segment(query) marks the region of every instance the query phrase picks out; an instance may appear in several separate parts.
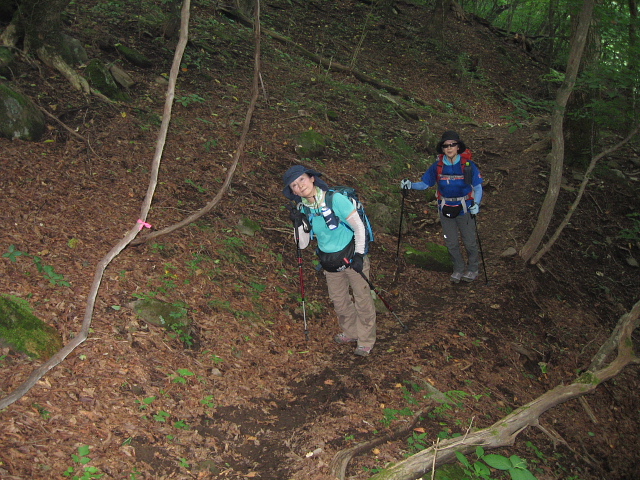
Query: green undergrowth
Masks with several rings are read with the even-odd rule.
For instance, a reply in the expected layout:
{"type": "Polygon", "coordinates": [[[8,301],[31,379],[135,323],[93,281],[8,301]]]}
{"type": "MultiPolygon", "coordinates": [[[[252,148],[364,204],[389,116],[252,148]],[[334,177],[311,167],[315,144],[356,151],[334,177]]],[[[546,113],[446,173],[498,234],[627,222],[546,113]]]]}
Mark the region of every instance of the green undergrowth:
{"type": "MultiPolygon", "coordinates": [[[[402,395],[402,402],[394,408],[388,407],[384,408],[380,423],[383,428],[393,428],[397,423],[405,422],[419,411],[430,405],[436,405],[419,419],[418,425],[405,440],[404,456],[409,457],[437,445],[444,440],[462,437],[470,432],[477,432],[475,412],[487,409],[482,406],[493,402],[490,392],[472,393],[461,390],[439,391],[427,382],[421,380],[417,382],[405,381],[401,387],[402,395]],[[460,420],[468,413],[468,421],[460,420]]],[[[536,480],[536,475],[546,475],[552,471],[557,478],[579,480],[578,476],[567,476],[571,470],[563,466],[569,462],[565,455],[557,451],[547,455],[530,441],[526,441],[519,450],[526,453],[526,459],[512,453],[502,454],[498,452],[488,453],[481,446],[477,446],[470,455],[456,452],[456,461],[437,468],[433,478],[440,480],[497,480],[510,478],[512,480],[536,480]]],[[[377,467],[365,466],[363,469],[381,479],[385,478],[385,465],[382,460],[376,458],[377,467]]],[[[466,381],[467,385],[474,390],[472,381],[466,381]]],[[[485,414],[490,422],[489,414],[485,414]]]]}

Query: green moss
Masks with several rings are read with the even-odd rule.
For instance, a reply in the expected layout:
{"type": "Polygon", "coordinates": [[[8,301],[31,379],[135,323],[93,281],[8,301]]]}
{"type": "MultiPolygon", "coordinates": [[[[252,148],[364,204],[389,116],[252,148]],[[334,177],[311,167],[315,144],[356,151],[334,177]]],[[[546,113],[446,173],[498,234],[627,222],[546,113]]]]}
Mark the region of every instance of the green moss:
{"type": "Polygon", "coordinates": [[[56,329],[48,325],[35,316],[30,305],[26,300],[10,295],[0,295],[0,345],[7,346],[15,351],[24,353],[34,358],[47,358],[56,353],[62,346],[62,339],[56,329]]]}
{"type": "Polygon", "coordinates": [[[327,139],[321,134],[313,130],[307,130],[294,136],[295,146],[295,150],[298,155],[302,157],[317,157],[322,155],[327,145],[327,139]]]}
{"type": "Polygon", "coordinates": [[[0,120],[0,136],[11,139],[20,139],[34,141],[38,141],[42,136],[45,130],[44,116],[31,100],[1,83],[0,84],[0,120]]]}
{"type": "Polygon", "coordinates": [[[87,65],[85,71],[85,75],[92,87],[93,87],[109,98],[114,100],[126,102],[131,101],[131,99],[128,94],[120,90],[113,77],[106,67],[99,60],[92,60],[87,65]]]}
{"type": "Polygon", "coordinates": [[[440,245],[429,242],[426,245],[424,250],[418,250],[405,244],[403,249],[408,263],[412,264],[421,268],[436,271],[447,272],[451,270],[452,266],[452,262],[448,250],[445,246],[440,245]]]}
{"type": "Polygon", "coordinates": [[[126,60],[133,64],[142,68],[149,68],[153,66],[153,62],[139,52],[133,49],[120,44],[117,44],[116,48],[120,54],[124,56],[126,60]]]}
{"type": "Polygon", "coordinates": [[[588,372],[583,373],[581,376],[576,379],[576,383],[580,383],[587,384],[597,385],[601,382],[599,378],[595,376],[592,372],[586,371],[588,372]]]}
{"type": "Polygon", "coordinates": [[[188,310],[182,306],[151,298],[146,299],[139,299],[132,303],[131,305],[135,312],[148,323],[155,325],[164,327],[170,330],[182,327],[187,327],[192,323],[188,316],[188,310]]]}

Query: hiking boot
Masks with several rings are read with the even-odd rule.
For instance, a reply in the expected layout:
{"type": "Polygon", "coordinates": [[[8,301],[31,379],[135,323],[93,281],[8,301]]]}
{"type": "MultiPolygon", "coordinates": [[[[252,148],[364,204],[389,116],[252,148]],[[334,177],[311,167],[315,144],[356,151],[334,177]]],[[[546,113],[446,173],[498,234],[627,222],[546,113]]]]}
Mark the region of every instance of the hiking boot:
{"type": "Polygon", "coordinates": [[[478,272],[467,271],[461,278],[463,281],[467,282],[471,282],[475,280],[478,276],[478,272]]]}
{"type": "Polygon", "coordinates": [[[368,356],[370,353],[372,349],[372,347],[359,346],[355,349],[354,353],[355,355],[362,356],[368,356]]]}
{"type": "Polygon", "coordinates": [[[451,275],[450,280],[453,283],[459,283],[463,275],[461,272],[455,272],[451,275]]]}
{"type": "Polygon", "coordinates": [[[334,340],[336,343],[341,344],[346,344],[348,343],[357,342],[357,339],[355,338],[348,337],[345,333],[342,333],[335,335],[334,340]]]}

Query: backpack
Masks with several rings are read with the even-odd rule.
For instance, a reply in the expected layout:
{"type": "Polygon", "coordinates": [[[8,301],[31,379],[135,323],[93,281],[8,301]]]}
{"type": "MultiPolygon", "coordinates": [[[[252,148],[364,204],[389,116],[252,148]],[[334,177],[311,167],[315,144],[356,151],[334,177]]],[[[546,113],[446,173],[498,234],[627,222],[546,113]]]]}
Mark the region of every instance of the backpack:
{"type": "MultiPolygon", "coordinates": [[[[365,256],[369,251],[369,244],[374,241],[374,235],[369,218],[366,214],[364,207],[360,201],[357,192],[354,188],[346,186],[335,186],[330,188],[325,193],[325,204],[329,209],[333,210],[332,206],[333,196],[336,193],[342,194],[349,199],[352,203],[365,227],[365,256]]],[[[311,209],[300,202],[299,207],[307,216],[311,215],[311,209]]],[[[350,229],[351,229],[350,225],[345,221],[339,219],[340,222],[350,229]]]]}
{"type": "MultiPolygon", "coordinates": [[[[462,169],[462,175],[467,185],[471,185],[472,181],[473,171],[472,166],[473,162],[471,160],[473,155],[471,149],[467,149],[459,155],[461,156],[460,162],[462,169]]],[[[443,155],[439,155],[437,166],[436,179],[436,185],[438,185],[440,181],[444,164],[443,155]]],[[[436,197],[440,200],[443,198],[438,187],[436,194],[436,197]]],[[[468,198],[473,198],[473,188],[467,197],[468,198]]]]}

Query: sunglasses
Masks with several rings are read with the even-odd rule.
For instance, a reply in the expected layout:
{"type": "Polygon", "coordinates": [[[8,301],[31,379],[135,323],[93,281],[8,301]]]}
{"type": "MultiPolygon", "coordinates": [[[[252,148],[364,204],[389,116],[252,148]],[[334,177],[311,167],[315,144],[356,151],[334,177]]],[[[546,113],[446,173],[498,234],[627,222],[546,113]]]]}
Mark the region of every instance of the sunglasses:
{"type": "Polygon", "coordinates": [[[453,142],[455,143],[443,144],[442,147],[444,148],[455,147],[459,145],[459,143],[453,142]]]}

